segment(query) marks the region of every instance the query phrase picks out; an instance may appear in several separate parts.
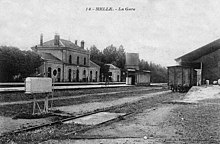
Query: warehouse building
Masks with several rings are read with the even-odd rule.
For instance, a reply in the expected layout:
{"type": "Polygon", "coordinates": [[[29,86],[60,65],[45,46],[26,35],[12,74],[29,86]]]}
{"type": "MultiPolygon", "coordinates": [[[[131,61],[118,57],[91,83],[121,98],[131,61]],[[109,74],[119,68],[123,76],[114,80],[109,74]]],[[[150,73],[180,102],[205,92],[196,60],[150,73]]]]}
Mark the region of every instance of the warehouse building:
{"type": "Polygon", "coordinates": [[[210,83],[213,83],[213,81],[218,81],[216,80],[220,79],[220,39],[217,40],[212,42],[195,50],[184,55],[176,59],[175,60],[182,66],[188,66],[194,68],[197,72],[197,76],[196,74],[197,79],[197,83],[204,84],[206,80],[209,80],[210,83]]]}
{"type": "Polygon", "coordinates": [[[99,81],[100,70],[100,66],[99,66],[90,60],[90,55],[89,51],[85,50],[84,47],[84,41],[81,41],[80,46],[77,43],[77,39],[74,43],[68,40],[60,39],[60,35],[56,34],[53,39],[45,42],[43,42],[43,35],[40,36],[40,44],[33,47],[31,49],[41,55],[41,56],[44,61],[43,65],[39,68],[40,73],[45,77],[49,77],[53,78],[56,82],[97,82],[99,81]]]}

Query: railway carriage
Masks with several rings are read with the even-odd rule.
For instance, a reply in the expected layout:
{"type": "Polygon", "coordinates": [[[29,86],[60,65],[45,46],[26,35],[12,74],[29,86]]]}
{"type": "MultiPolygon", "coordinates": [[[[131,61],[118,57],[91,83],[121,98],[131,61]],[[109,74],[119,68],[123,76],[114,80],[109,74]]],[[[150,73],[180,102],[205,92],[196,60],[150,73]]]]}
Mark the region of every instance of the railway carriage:
{"type": "Polygon", "coordinates": [[[194,85],[196,85],[197,78],[196,80],[197,73],[193,68],[185,66],[170,66],[172,67],[168,67],[168,84],[169,90],[170,88],[173,92],[175,91],[182,92],[186,92],[194,85]]]}

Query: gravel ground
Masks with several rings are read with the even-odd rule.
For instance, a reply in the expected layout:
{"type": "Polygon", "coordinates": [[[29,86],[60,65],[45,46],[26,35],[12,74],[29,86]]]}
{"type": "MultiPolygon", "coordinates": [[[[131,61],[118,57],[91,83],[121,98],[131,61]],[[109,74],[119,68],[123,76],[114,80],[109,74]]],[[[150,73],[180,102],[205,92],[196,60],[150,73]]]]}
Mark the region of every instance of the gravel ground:
{"type": "Polygon", "coordinates": [[[82,139],[74,139],[75,136],[69,136],[69,139],[61,140],[51,140],[41,143],[46,144],[52,143],[56,144],[60,143],[64,144],[65,143],[88,144],[104,143],[107,144],[134,144],[152,143],[158,144],[170,142],[171,137],[179,137],[175,132],[175,128],[168,123],[167,120],[170,115],[170,111],[179,106],[175,105],[161,105],[150,109],[144,109],[141,113],[137,113],[122,120],[109,125],[96,128],[90,130],[86,132],[79,136],[82,139]]]}
{"type": "MultiPolygon", "coordinates": [[[[23,133],[16,135],[10,135],[1,139],[3,143],[4,141],[10,140],[14,141],[18,143],[36,143],[51,139],[61,139],[61,140],[66,138],[63,134],[67,132],[72,131],[75,129],[77,129],[83,127],[87,127],[84,125],[77,125],[71,124],[68,124],[64,125],[58,125],[41,129],[35,131],[23,133]]],[[[161,105],[162,102],[169,100],[179,99],[183,97],[184,95],[185,94],[173,93],[165,93],[167,94],[156,95],[156,96],[140,100],[133,103],[129,103],[123,104],[119,106],[114,106],[108,111],[113,112],[122,112],[120,113],[134,112],[137,114],[142,112],[153,107],[158,107],[156,106],[161,105]]]]}
{"type": "MultiPolygon", "coordinates": [[[[126,101],[126,99],[130,99],[130,102],[140,98],[143,93],[147,94],[148,93],[157,92],[157,90],[149,90],[153,88],[145,87],[134,87],[134,89],[132,92],[128,91],[123,91],[126,89],[122,88],[122,91],[119,91],[119,89],[110,89],[113,91],[105,93],[100,93],[96,95],[80,95],[79,97],[75,96],[69,100],[70,96],[64,97],[61,98],[66,98],[68,99],[56,100],[54,102],[54,106],[62,106],[71,105],[71,108],[74,107],[75,112],[71,112],[77,115],[86,112],[104,108],[108,106],[114,106],[114,105],[118,104],[122,104],[129,101],[126,101]],[[95,107],[94,104],[96,103],[100,104],[95,107]],[[118,103],[119,100],[122,103],[118,103]],[[112,105],[108,104],[113,103],[112,105]]],[[[39,125],[45,123],[47,123],[52,121],[57,118],[55,117],[50,117],[42,119],[17,119],[15,120],[10,117],[20,113],[31,113],[32,111],[32,103],[26,103],[28,104],[23,103],[25,104],[8,105],[4,105],[0,106],[0,113],[4,116],[0,116],[0,134],[7,132],[12,131],[16,129],[27,127],[35,125],[39,125]],[[9,116],[9,117],[5,117],[5,116],[9,116]]],[[[81,93],[81,90],[77,92],[81,93]]],[[[42,102],[40,104],[42,107],[42,102]]]]}
{"type": "MultiPolygon", "coordinates": [[[[54,93],[54,97],[66,96],[76,96],[88,94],[101,93],[105,93],[114,91],[115,92],[125,91],[130,90],[148,89],[152,89],[152,87],[144,87],[140,86],[138,87],[125,87],[107,88],[88,89],[74,90],[55,90],[54,93]]],[[[0,102],[5,102],[20,101],[31,100],[34,98],[29,95],[27,95],[23,92],[11,92],[7,93],[0,93],[0,102]]],[[[44,98],[44,96],[42,95],[38,95],[37,98],[38,99],[44,98]]]]}
{"type": "MultiPolygon", "coordinates": [[[[220,99],[213,100],[208,99],[196,104],[188,104],[184,105],[176,104],[161,104],[154,107],[153,106],[154,101],[149,101],[149,103],[142,101],[143,103],[149,105],[147,106],[142,105],[139,103],[134,103],[131,105],[136,105],[137,110],[139,105],[141,108],[138,113],[121,121],[103,127],[99,127],[88,131],[82,134],[81,137],[83,139],[70,139],[75,137],[74,136],[69,139],[61,140],[50,140],[42,143],[42,144],[55,143],[53,144],[64,143],[88,144],[91,143],[120,144],[129,143],[129,144],[133,143],[137,144],[150,143],[161,144],[159,143],[172,144],[209,144],[211,143],[216,144],[220,143],[220,104],[218,103],[220,99]],[[153,108],[149,109],[152,105],[153,108]]],[[[121,107],[120,111],[132,110],[132,108],[121,107]]],[[[112,109],[112,111],[119,111],[116,109],[112,109]]],[[[177,96],[174,98],[179,98],[182,96],[178,97],[177,96]]]]}
{"type": "MultiPolygon", "coordinates": [[[[87,94],[87,92],[91,92],[91,90],[85,90],[86,95],[85,93],[84,95],[81,90],[76,91],[72,91],[72,93],[77,93],[82,95],[77,96],[55,97],[58,98],[62,98],[62,100],[58,99],[54,101],[53,106],[62,106],[71,105],[76,107],[79,111],[74,111],[74,114],[79,115],[77,114],[84,113],[87,111],[92,111],[98,109],[106,107],[106,104],[102,107],[99,104],[97,108],[92,105],[91,109],[87,106],[95,103],[103,104],[104,103],[111,103],[112,101],[116,101],[120,99],[122,103],[123,103],[127,102],[122,100],[121,99],[125,98],[132,99],[135,94],[137,94],[140,98],[140,95],[144,93],[148,93],[157,92],[157,90],[152,90],[151,91],[152,87],[131,87],[135,89],[131,92],[130,93],[131,89],[128,91],[124,91],[127,89],[123,87],[121,89],[121,92],[119,88],[113,88],[107,89],[107,92],[105,93],[101,90],[96,89],[95,92],[100,91],[98,92],[103,92],[96,95],[97,94],[87,94]],[[81,110],[77,107],[79,107],[82,106],[81,110]]],[[[12,117],[18,114],[25,113],[32,113],[32,108],[33,104],[31,103],[22,103],[24,104],[5,105],[1,105],[0,108],[0,135],[3,133],[15,130],[16,129],[27,127],[35,125],[39,125],[53,121],[56,117],[47,118],[41,119],[17,119],[15,120],[10,117],[12,117]]],[[[68,93],[65,91],[63,91],[63,95],[68,93]]],[[[42,106],[43,102],[40,102],[41,108],[42,106]]],[[[71,95],[71,91],[67,91],[69,92],[71,95]]],[[[61,92],[58,93],[62,94],[61,92]]]]}
{"type": "MultiPolygon", "coordinates": [[[[66,99],[62,99],[54,100],[53,102],[53,106],[55,107],[72,105],[76,105],[86,103],[96,102],[111,101],[116,100],[120,98],[127,97],[139,96],[145,94],[161,91],[163,91],[166,89],[155,89],[157,90],[147,87],[134,87],[133,86],[134,90],[133,92],[129,91],[133,89],[130,88],[129,90],[125,91],[125,89],[123,87],[122,90],[124,92],[113,94],[111,94],[112,90],[113,91],[119,92],[119,89],[107,89],[107,90],[110,94],[109,95],[106,91],[105,93],[105,89],[102,89],[103,94],[95,95],[89,95],[86,97],[78,97],[75,94],[76,98],[66,99]]],[[[0,106],[0,116],[12,117],[20,113],[32,113],[32,110],[33,104],[31,103],[24,104],[4,105],[0,106]]],[[[66,92],[65,90],[63,94],[59,92],[60,94],[60,96],[62,96],[66,94],[66,92]]],[[[39,102],[40,107],[43,107],[43,102],[39,102]]],[[[72,91],[73,93],[77,93],[76,91],[72,91]]],[[[89,91],[85,90],[85,94],[86,93],[89,91]]],[[[93,94],[97,91],[95,90],[92,94],[93,94]]],[[[81,91],[78,93],[83,94],[81,91]]],[[[49,105],[50,107],[50,102],[52,101],[49,101],[49,105]]]]}
{"type": "Polygon", "coordinates": [[[118,99],[113,99],[110,101],[104,101],[96,102],[98,101],[93,102],[93,100],[91,103],[87,103],[76,105],[64,106],[60,107],[56,107],[56,109],[63,111],[67,113],[83,113],[96,110],[97,109],[106,109],[113,106],[119,106],[125,104],[129,105],[131,103],[135,103],[136,101],[140,101],[140,100],[156,96],[162,94],[169,93],[169,91],[163,91],[161,92],[156,92],[145,94],[129,97],[125,97],[118,99]]]}
{"type": "Polygon", "coordinates": [[[176,133],[181,136],[179,139],[180,140],[187,143],[199,143],[203,144],[212,143],[220,143],[220,105],[216,104],[206,104],[205,102],[195,105],[185,105],[180,106],[172,111],[172,116],[171,116],[169,121],[171,125],[175,126],[175,128],[177,132],[176,133]]]}

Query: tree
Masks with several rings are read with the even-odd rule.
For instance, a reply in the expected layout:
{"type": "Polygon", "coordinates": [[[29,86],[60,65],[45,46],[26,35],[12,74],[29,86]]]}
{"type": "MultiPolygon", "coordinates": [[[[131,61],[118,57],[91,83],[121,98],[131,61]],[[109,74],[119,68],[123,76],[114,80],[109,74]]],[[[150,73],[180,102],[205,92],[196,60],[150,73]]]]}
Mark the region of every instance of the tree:
{"type": "Polygon", "coordinates": [[[107,47],[103,50],[103,52],[104,60],[102,60],[106,63],[109,63],[114,65],[122,69],[124,69],[125,61],[125,51],[122,45],[118,48],[114,47],[116,46],[111,45],[107,47]]]}
{"type": "Polygon", "coordinates": [[[114,47],[116,46],[111,45],[107,47],[103,50],[102,54],[103,56],[102,62],[106,64],[112,64],[116,66],[121,69],[121,77],[122,75],[121,79],[124,80],[125,80],[125,75],[122,74],[125,73],[125,68],[124,70],[125,62],[125,51],[122,45],[119,46],[119,48],[114,47]]]}
{"type": "Polygon", "coordinates": [[[148,62],[142,59],[141,61],[140,59],[139,66],[140,70],[150,70],[151,72],[151,82],[156,82],[154,83],[163,82],[167,82],[167,70],[166,68],[161,66],[161,65],[153,63],[153,62],[148,63],[148,62]]]}
{"type": "Polygon", "coordinates": [[[105,57],[104,62],[107,63],[116,64],[116,58],[117,54],[116,47],[115,47],[112,45],[111,45],[107,47],[103,50],[104,59],[105,57]]]}
{"type": "Polygon", "coordinates": [[[103,55],[101,51],[94,45],[90,47],[90,60],[94,62],[100,66],[100,75],[101,73],[100,78],[101,80],[103,78],[102,75],[105,76],[103,75],[105,72],[105,66],[104,68],[105,64],[103,61],[104,57],[103,59],[103,55]]]}
{"type": "Polygon", "coordinates": [[[1,68],[0,73],[0,81],[11,81],[20,80],[34,73],[35,73],[36,69],[37,68],[42,64],[42,60],[40,57],[40,56],[33,52],[29,51],[22,51],[15,47],[0,46],[0,64],[1,68]]]}
{"type": "MultiPolygon", "coordinates": [[[[112,45],[109,46],[105,48],[102,52],[97,48],[93,45],[90,49],[90,56],[91,60],[98,64],[101,68],[100,69],[100,73],[104,75],[102,76],[105,76],[107,72],[106,71],[105,64],[112,64],[120,68],[122,73],[122,81],[123,80],[125,80],[125,75],[123,75],[126,71],[125,66],[125,51],[122,45],[118,48],[112,45]]],[[[142,60],[139,61],[139,66],[140,70],[150,70],[151,72],[151,82],[166,82],[167,80],[167,69],[164,67],[155,63],[146,61],[142,59],[142,60]]]]}
{"type": "Polygon", "coordinates": [[[90,47],[90,59],[93,61],[101,61],[101,54],[102,54],[100,50],[94,45],[90,47]]]}
{"type": "Polygon", "coordinates": [[[121,70],[121,81],[125,81],[126,75],[125,76],[126,71],[125,66],[126,57],[125,54],[125,50],[123,46],[121,44],[117,50],[116,62],[116,66],[120,68],[121,70]]]}
{"type": "Polygon", "coordinates": [[[125,55],[125,51],[122,45],[121,44],[117,50],[116,59],[116,66],[122,69],[124,69],[125,63],[125,58],[126,60],[125,55]]]}
{"type": "Polygon", "coordinates": [[[111,66],[107,65],[104,65],[102,71],[102,72],[104,76],[105,81],[108,81],[109,79],[109,67],[111,66]]]}
{"type": "Polygon", "coordinates": [[[21,69],[22,77],[26,77],[30,76],[30,75],[35,73],[37,68],[42,65],[43,60],[41,59],[39,55],[31,51],[23,51],[23,52],[25,56],[25,61],[24,65],[21,65],[24,67],[20,67],[23,69],[21,69]]]}

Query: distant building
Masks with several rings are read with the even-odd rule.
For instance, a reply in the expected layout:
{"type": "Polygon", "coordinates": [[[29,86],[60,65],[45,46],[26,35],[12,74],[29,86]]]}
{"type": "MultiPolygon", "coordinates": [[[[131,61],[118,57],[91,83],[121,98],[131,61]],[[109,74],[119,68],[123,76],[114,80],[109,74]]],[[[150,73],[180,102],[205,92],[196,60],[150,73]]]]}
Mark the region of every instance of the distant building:
{"type": "Polygon", "coordinates": [[[109,74],[110,72],[111,81],[116,82],[120,82],[121,78],[121,69],[117,67],[112,64],[105,64],[109,66],[109,74]]]}
{"type": "Polygon", "coordinates": [[[54,78],[56,82],[88,82],[86,81],[92,82],[99,81],[100,67],[96,64],[90,60],[90,55],[89,51],[85,50],[84,47],[84,41],[81,41],[80,47],[77,43],[77,39],[74,43],[68,40],[60,39],[60,36],[56,34],[53,39],[45,42],[43,42],[43,35],[41,35],[40,40],[40,44],[33,47],[31,49],[41,55],[42,59],[44,60],[44,64],[40,67],[40,73],[41,73],[46,77],[50,77],[54,78]]]}
{"type": "Polygon", "coordinates": [[[127,71],[126,84],[131,85],[150,85],[150,71],[144,70],[139,70],[139,54],[137,53],[126,53],[126,64],[125,66],[127,71]]]}
{"type": "Polygon", "coordinates": [[[150,71],[144,70],[142,71],[137,71],[136,74],[136,85],[150,85],[150,78],[151,74],[150,76],[150,71]]]}

